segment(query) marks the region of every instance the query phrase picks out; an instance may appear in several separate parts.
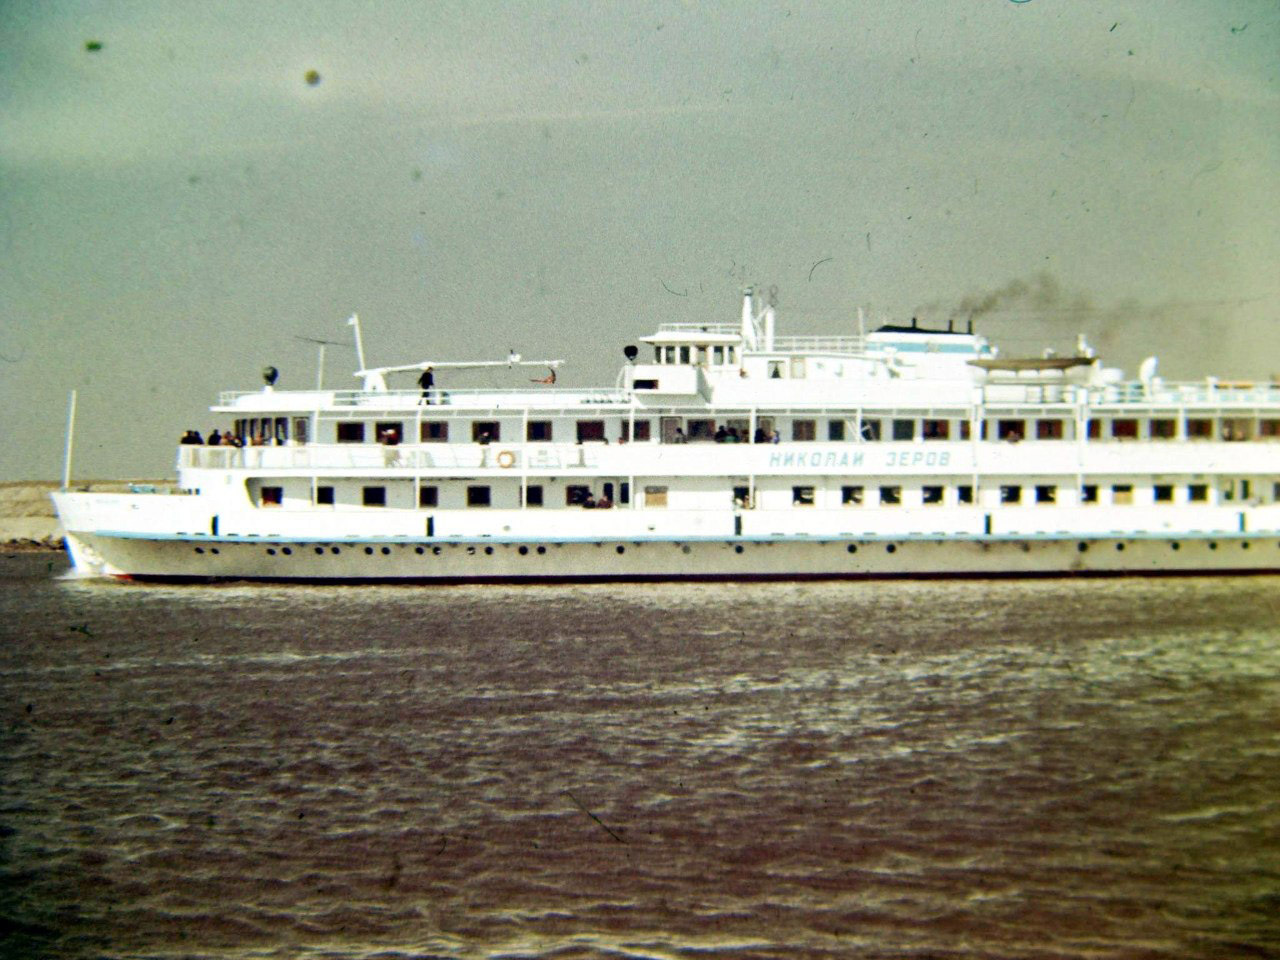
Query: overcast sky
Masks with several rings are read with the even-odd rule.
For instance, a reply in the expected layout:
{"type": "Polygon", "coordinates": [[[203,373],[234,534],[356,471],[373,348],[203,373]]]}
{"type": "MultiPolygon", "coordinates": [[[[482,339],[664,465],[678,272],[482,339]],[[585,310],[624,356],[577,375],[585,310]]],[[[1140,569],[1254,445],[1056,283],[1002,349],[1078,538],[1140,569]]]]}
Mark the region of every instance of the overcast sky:
{"type": "MultiPolygon", "coordinates": [[[[347,338],[346,316],[359,311],[371,364],[530,355],[565,357],[561,385],[612,384],[623,346],[667,320],[734,320],[742,285],[776,286],[783,333],[850,333],[858,305],[895,320],[979,313],[979,327],[1014,355],[1090,333],[1109,360],[1129,368],[1155,352],[1167,378],[1280,374],[1280,10],[1275,0],[1028,0],[580,3],[25,2],[6,0],[0,17],[0,481],[60,477],[67,392],[79,390],[76,477],[166,477],[181,430],[221,426],[207,410],[220,389],[254,389],[267,362],[282,370],[281,388],[314,385],[316,350],[295,337],[347,338]]],[[[353,351],[330,347],[327,385],[352,387],[353,351]]]]}

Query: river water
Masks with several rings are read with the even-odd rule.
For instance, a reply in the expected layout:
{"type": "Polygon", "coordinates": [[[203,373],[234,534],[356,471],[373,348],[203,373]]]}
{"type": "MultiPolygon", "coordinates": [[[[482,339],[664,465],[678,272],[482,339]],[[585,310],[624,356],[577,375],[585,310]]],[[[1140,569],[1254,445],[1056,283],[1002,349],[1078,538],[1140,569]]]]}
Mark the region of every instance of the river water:
{"type": "Polygon", "coordinates": [[[476,587],[146,586],[59,579],[65,561],[52,553],[0,557],[0,957],[312,958],[504,957],[513,958],[1219,958],[1275,956],[1280,949],[1280,579],[1272,578],[476,587]]]}

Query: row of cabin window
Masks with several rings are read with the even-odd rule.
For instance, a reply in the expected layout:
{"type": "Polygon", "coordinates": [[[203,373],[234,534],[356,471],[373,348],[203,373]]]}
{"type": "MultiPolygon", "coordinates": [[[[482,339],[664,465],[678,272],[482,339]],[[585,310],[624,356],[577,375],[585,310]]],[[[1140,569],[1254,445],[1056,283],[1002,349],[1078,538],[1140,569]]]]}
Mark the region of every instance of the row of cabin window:
{"type": "MultiPolygon", "coordinates": [[[[1058,486],[1051,484],[1018,485],[1008,484],[999,486],[1001,504],[1012,505],[1031,502],[1051,505],[1057,502],[1058,486]]],[[[1248,500],[1254,493],[1250,479],[1224,481],[1220,489],[1222,501],[1248,500]]],[[[585,506],[595,496],[590,485],[570,484],[565,487],[565,506],[585,506]]],[[[868,502],[869,490],[865,485],[843,485],[840,489],[841,505],[855,507],[868,502]]],[[[491,488],[487,485],[468,485],[464,504],[468,507],[487,507],[491,505],[491,488]]],[[[899,485],[881,485],[874,488],[881,506],[897,506],[903,503],[903,487],[899,485]]],[[[362,505],[368,507],[386,507],[387,501],[385,485],[362,486],[362,505]]],[[[818,489],[811,485],[792,486],[792,503],[796,506],[814,506],[818,489]]],[[[419,485],[418,490],[418,508],[430,509],[439,507],[439,486],[419,485]]],[[[1112,484],[1110,488],[1112,505],[1128,505],[1134,502],[1134,484],[1112,484]]],[[[663,507],[667,506],[668,487],[650,485],[645,487],[646,506],[663,507]]],[[[925,505],[944,504],[945,486],[924,484],[921,488],[921,502],[925,505]]],[[[1209,485],[1205,483],[1185,484],[1186,502],[1205,503],[1209,501],[1209,485]]],[[[544,507],[544,485],[530,484],[525,489],[523,507],[544,507]]],[[[1153,503],[1173,503],[1176,489],[1174,484],[1156,484],[1151,487],[1153,503]]],[[[283,504],[283,487],[265,485],[260,492],[263,506],[277,506],[283,504]]],[[[321,484],[315,488],[315,504],[335,505],[335,487],[321,484]]],[[[1099,484],[1083,484],[1080,489],[1080,504],[1099,504],[1099,484]]],[[[735,486],[732,491],[734,503],[740,507],[750,507],[751,490],[746,486],[735,486]]],[[[974,486],[956,485],[956,503],[974,504],[974,486]]],[[[623,481],[617,485],[617,504],[630,504],[630,483],[623,481]]],[[[614,502],[615,488],[613,481],[601,484],[601,499],[614,502]]],[[[1280,480],[1272,484],[1272,501],[1280,503],[1280,480]]]]}
{"type": "Polygon", "coordinates": [[[655,363],[668,365],[679,364],[691,364],[732,365],[736,363],[736,347],[731,345],[658,345],[654,347],[655,363]]]}
{"type": "MultiPolygon", "coordinates": [[[[863,419],[859,428],[855,422],[842,419],[827,419],[825,441],[839,442],[854,438],[857,428],[864,441],[893,441],[971,439],[969,420],[927,419],[863,419]]],[[[1176,418],[1087,420],[1088,439],[1137,440],[1173,440],[1180,437],[1176,418]]],[[[979,423],[980,438],[1014,442],[1031,436],[1041,441],[1066,439],[1068,420],[1053,418],[1037,419],[998,419],[979,423]]],[[[1280,439],[1280,418],[1221,418],[1216,435],[1225,440],[1280,439]]],[[[731,428],[746,442],[750,429],[749,419],[666,418],[680,421],[685,438],[693,442],[714,440],[719,429],[731,428]]],[[[502,423],[494,419],[469,422],[471,443],[498,443],[502,437],[502,423]]],[[[1215,436],[1215,419],[1187,417],[1182,436],[1189,440],[1212,440],[1215,436]]],[[[606,420],[578,420],[575,425],[576,442],[607,441],[606,420]]],[[[790,441],[810,442],[819,440],[819,420],[795,417],[790,423],[790,441]]],[[[450,420],[421,421],[420,443],[442,443],[450,440],[450,420]]],[[[405,425],[400,420],[373,423],[373,438],[380,442],[403,443],[405,425]]],[[[630,420],[619,423],[619,440],[645,442],[653,438],[650,420],[635,420],[633,433],[630,420]]],[[[352,421],[337,423],[337,443],[364,443],[367,423],[352,421]]],[[[552,420],[528,421],[525,432],[525,442],[554,442],[552,420]]],[[[773,418],[757,418],[757,442],[773,433],[773,418]]]]}

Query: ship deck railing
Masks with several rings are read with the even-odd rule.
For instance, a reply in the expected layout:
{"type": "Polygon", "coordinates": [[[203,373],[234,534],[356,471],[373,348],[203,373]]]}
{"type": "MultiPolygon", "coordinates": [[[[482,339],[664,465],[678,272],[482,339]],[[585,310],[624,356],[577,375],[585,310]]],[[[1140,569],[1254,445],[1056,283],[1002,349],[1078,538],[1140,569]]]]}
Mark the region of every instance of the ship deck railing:
{"type": "Polygon", "coordinates": [[[1089,388],[1089,400],[1094,403],[1133,403],[1163,405],[1215,405],[1219,404],[1242,405],[1272,405],[1280,403],[1280,382],[1225,381],[1209,378],[1201,381],[1124,381],[1099,388],[1089,388]]]}
{"type": "MultiPolygon", "coordinates": [[[[548,387],[501,389],[436,389],[432,391],[429,403],[424,403],[421,389],[377,391],[349,390],[291,392],[299,399],[298,408],[329,407],[415,408],[420,406],[427,410],[434,406],[492,407],[496,409],[522,408],[528,406],[564,408],[587,405],[629,403],[629,393],[616,388],[558,388],[548,387]]],[[[265,397],[285,399],[291,394],[281,390],[269,394],[258,391],[222,391],[217,406],[227,408],[242,406],[261,409],[261,403],[241,404],[242,399],[251,398],[260,401],[265,397]]]]}

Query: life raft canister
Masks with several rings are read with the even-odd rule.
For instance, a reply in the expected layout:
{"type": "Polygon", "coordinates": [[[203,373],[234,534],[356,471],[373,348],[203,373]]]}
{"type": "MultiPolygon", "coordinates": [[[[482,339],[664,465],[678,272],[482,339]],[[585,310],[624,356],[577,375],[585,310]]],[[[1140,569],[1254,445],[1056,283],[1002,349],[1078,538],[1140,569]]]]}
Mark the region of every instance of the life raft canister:
{"type": "Polygon", "coordinates": [[[505,450],[498,453],[496,460],[498,466],[505,469],[510,468],[515,465],[515,454],[511,451],[505,450]]]}

